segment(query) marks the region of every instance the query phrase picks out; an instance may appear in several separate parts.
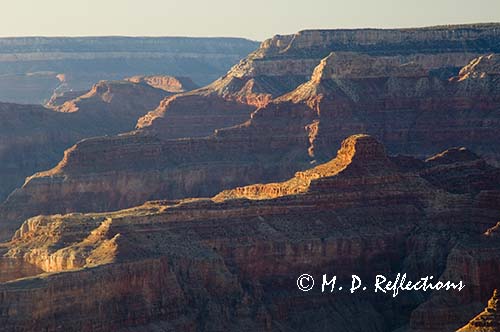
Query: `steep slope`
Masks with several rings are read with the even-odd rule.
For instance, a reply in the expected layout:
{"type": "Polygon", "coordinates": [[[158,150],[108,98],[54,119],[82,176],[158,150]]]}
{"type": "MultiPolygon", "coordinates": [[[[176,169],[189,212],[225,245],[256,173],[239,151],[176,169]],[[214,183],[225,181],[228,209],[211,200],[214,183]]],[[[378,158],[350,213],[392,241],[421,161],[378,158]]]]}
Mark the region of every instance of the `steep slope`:
{"type": "Polygon", "coordinates": [[[495,144],[490,144],[499,133],[500,123],[498,91],[500,87],[497,67],[500,62],[498,54],[483,56],[473,60],[482,66],[480,74],[470,65],[463,68],[458,77],[449,80],[440,78],[416,62],[402,63],[399,57],[373,57],[362,54],[346,53],[333,53],[324,59],[315,70],[311,80],[290,93],[278,98],[256,114],[255,121],[266,121],[282,109],[297,109],[305,117],[312,112],[314,116],[310,121],[310,153],[314,158],[327,159],[332,155],[331,147],[337,145],[344,136],[360,132],[365,132],[374,135],[382,140],[391,152],[422,156],[432,154],[454,145],[468,147],[498,163],[499,150],[495,144]]]}
{"type": "Polygon", "coordinates": [[[359,176],[365,172],[369,172],[370,176],[386,173],[394,170],[394,166],[389,160],[385,154],[385,149],[369,135],[358,134],[350,137],[343,141],[340,149],[337,154],[337,157],[326,163],[302,172],[297,172],[293,178],[287,181],[279,183],[263,184],[258,184],[221,192],[213,198],[218,201],[222,200],[242,198],[255,199],[270,199],[288,195],[304,193],[312,189],[317,189],[318,183],[317,179],[332,177],[341,173],[345,176],[350,172],[355,172],[359,176]],[[362,164],[362,168],[357,167],[360,162],[362,164]]]}
{"type": "Polygon", "coordinates": [[[87,91],[82,90],[80,91],[76,91],[70,90],[72,91],[65,91],[63,92],[55,91],[49,100],[45,105],[46,107],[51,108],[56,108],[60,106],[66,102],[77,98],[89,92],[87,91]]]}
{"type": "MultiPolygon", "coordinates": [[[[383,146],[371,136],[357,135],[345,140],[335,159],[298,174],[280,185],[281,192],[270,200],[265,190],[255,199],[195,199],[150,202],[135,208],[110,213],[40,216],[27,220],[12,239],[7,256],[25,260],[50,273],[0,284],[0,313],[9,310],[8,319],[0,315],[1,326],[6,330],[24,331],[61,328],[67,331],[103,331],[134,327],[144,331],[163,329],[198,331],[272,331],[295,330],[330,331],[337,329],[361,332],[390,331],[405,325],[412,311],[428,294],[404,294],[394,300],[391,295],[374,295],[371,291],[354,294],[336,289],[333,294],[321,293],[320,285],[307,294],[296,289],[297,276],[307,272],[320,280],[323,273],[336,273],[340,284],[348,288],[351,274],[357,274],[364,280],[372,280],[376,274],[392,276],[403,269],[411,275],[441,275],[448,251],[436,253],[429,243],[444,236],[456,242],[473,235],[500,216],[499,208],[493,215],[488,209],[473,208],[474,196],[449,193],[429,183],[416,172],[400,168],[401,158],[388,157],[383,146]],[[435,265],[418,264],[423,256],[433,261],[435,265]]],[[[405,164],[419,164],[426,170],[437,166],[410,159],[405,164]]],[[[464,162],[457,159],[450,164],[456,166],[464,162]]],[[[268,189],[276,188],[279,184],[269,184],[268,189]]]]}
{"type": "Polygon", "coordinates": [[[119,131],[126,131],[133,127],[138,117],[142,116],[147,111],[155,108],[162,99],[173,94],[159,88],[155,88],[150,85],[125,81],[101,81],[93,86],[90,91],[71,100],[67,101],[60,106],[55,108],[55,111],[66,113],[80,113],[80,116],[97,117],[107,117],[114,122],[119,131]]]}
{"type": "Polygon", "coordinates": [[[500,24],[491,25],[468,25],[435,27],[416,29],[374,29],[338,30],[305,30],[294,35],[276,36],[263,42],[260,48],[239,63],[226,75],[209,86],[221,95],[241,100],[248,99],[264,100],[281,95],[296,88],[298,82],[303,82],[308,78],[321,59],[330,53],[350,51],[377,56],[399,56],[402,62],[418,62],[428,69],[462,67],[471,59],[478,55],[499,50],[496,43],[500,37],[500,24]]]}
{"type": "MultiPolygon", "coordinates": [[[[443,281],[455,278],[461,278],[467,286],[467,290],[460,295],[451,293],[435,293],[431,298],[416,309],[412,314],[410,323],[411,331],[427,332],[438,331],[454,331],[466,324],[468,320],[483,308],[483,304],[491,296],[491,292],[499,286],[500,282],[498,276],[500,272],[500,222],[491,227],[478,237],[468,233],[469,238],[458,243],[451,249],[446,260],[446,267],[442,276],[443,281]]],[[[476,214],[495,216],[498,212],[498,204],[500,200],[500,192],[496,191],[485,191],[477,197],[477,203],[475,204],[476,214]]],[[[468,326],[471,330],[465,331],[484,331],[480,329],[482,320],[479,316],[477,320],[473,319],[468,326]]],[[[495,327],[494,313],[490,318],[491,328],[495,327]]],[[[484,329],[488,327],[487,322],[485,321],[484,329]]],[[[482,315],[485,319],[488,315],[482,315]]]]}
{"type": "Polygon", "coordinates": [[[26,177],[37,171],[46,169],[55,164],[62,157],[64,150],[83,138],[104,135],[111,135],[133,129],[136,119],[153,108],[169,93],[146,85],[126,82],[112,82],[102,81],[94,86],[87,94],[66,102],[61,106],[53,110],[33,105],[0,104],[0,201],[4,200],[11,191],[22,185],[26,177]]]}

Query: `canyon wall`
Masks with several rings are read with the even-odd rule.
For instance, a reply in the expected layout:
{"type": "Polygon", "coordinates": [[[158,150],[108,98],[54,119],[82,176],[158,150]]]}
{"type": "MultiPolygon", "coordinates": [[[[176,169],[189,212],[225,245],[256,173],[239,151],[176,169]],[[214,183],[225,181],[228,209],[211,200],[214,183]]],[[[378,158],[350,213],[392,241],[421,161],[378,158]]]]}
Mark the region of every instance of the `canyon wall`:
{"type": "Polygon", "coordinates": [[[24,180],[35,172],[49,168],[62,158],[64,150],[70,147],[78,141],[84,138],[102,135],[113,135],[125,131],[133,129],[136,119],[150,110],[155,108],[162,99],[172,94],[163,90],[154,88],[149,85],[117,81],[103,81],[94,85],[91,90],[56,106],[58,102],[54,100],[52,109],[36,105],[27,105],[0,103],[0,200],[3,201],[11,191],[23,184],[24,180]]]}
{"type": "Polygon", "coordinates": [[[114,210],[133,206],[152,199],[172,199],[213,195],[222,190],[253,183],[282,180],[315,163],[332,159],[343,137],[359,133],[368,133],[383,141],[391,154],[407,154],[422,158],[453,146],[465,146],[485,157],[491,163],[498,164],[500,152],[495,140],[500,133],[500,118],[498,92],[498,55],[492,54],[474,59],[450,77],[444,78],[419,63],[402,63],[399,56],[377,56],[348,52],[334,52],[321,61],[307,82],[252,112],[253,106],[215,94],[205,95],[206,88],[166,98],[155,111],[150,112],[139,120],[138,129],[125,135],[84,141],[72,148],[54,169],[31,176],[22,188],[17,189],[0,208],[4,223],[18,226],[25,218],[39,214],[114,210]],[[185,136],[207,136],[215,127],[214,133],[207,137],[181,138],[185,136]],[[238,125],[230,126],[247,118],[250,112],[250,119],[238,125]],[[66,200],[55,199],[64,196],[66,200]]]}
{"type": "MultiPolygon", "coordinates": [[[[286,329],[329,331],[335,328],[359,332],[392,331],[408,325],[410,313],[428,298],[430,294],[403,294],[395,300],[390,294],[350,294],[348,290],[322,294],[320,285],[308,294],[296,289],[296,278],[304,272],[318,277],[325,273],[337,274],[340,284],[348,288],[351,272],[369,280],[379,273],[390,277],[403,270],[416,278],[430,273],[438,277],[445,271],[455,245],[469,241],[499,220],[500,211],[496,205],[481,206],[485,180],[496,168],[492,166],[482,167],[468,151],[448,151],[426,162],[409,157],[389,157],[380,143],[368,135],[356,135],[345,140],[335,159],[295,175],[286,182],[262,185],[258,195],[252,190],[236,189],[234,193],[226,192],[211,199],[187,199],[179,201],[155,201],[127,210],[105,213],[40,216],[27,220],[9,242],[7,257],[22,259],[44,270],[46,274],[0,284],[0,319],[3,330],[28,331],[32,330],[99,331],[134,328],[152,332],[156,329],[196,331],[244,330],[275,331],[286,329]],[[442,185],[432,184],[423,177],[443,171],[443,167],[477,174],[474,178],[463,177],[463,181],[476,183],[476,194],[451,193],[445,189],[453,180],[443,180],[442,185]],[[76,299],[69,303],[61,300],[69,297],[76,299]]],[[[487,192],[500,194],[500,176],[487,192]]],[[[474,313],[465,309],[459,320],[468,320],[474,313]]],[[[480,298],[475,295],[466,299],[465,307],[480,298]]],[[[461,270],[469,277],[469,270],[461,270]]]]}

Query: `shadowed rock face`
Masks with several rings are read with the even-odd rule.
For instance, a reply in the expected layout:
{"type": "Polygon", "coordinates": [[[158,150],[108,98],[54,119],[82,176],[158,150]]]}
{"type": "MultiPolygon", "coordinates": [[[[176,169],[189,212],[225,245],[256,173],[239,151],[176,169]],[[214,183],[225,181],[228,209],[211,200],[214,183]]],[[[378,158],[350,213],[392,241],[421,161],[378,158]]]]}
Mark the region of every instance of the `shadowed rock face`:
{"type": "Polygon", "coordinates": [[[479,58],[472,62],[485,62],[484,68],[491,69],[478,75],[466,75],[468,66],[464,68],[458,77],[448,80],[440,79],[417,63],[401,63],[399,58],[391,57],[371,57],[363,54],[343,53],[332,53],[320,63],[313,73],[311,80],[256,112],[254,121],[266,121],[282,110],[295,109],[298,116],[304,118],[309,117],[310,155],[319,159],[329,158],[332,154],[331,147],[338,145],[343,136],[364,132],[374,135],[382,140],[391,152],[422,156],[432,154],[454,145],[465,146],[477,151],[494,162],[498,162],[499,151],[495,145],[489,144],[500,131],[497,94],[499,77],[494,68],[499,61],[497,54],[479,58]]]}
{"type": "MultiPolygon", "coordinates": [[[[116,210],[137,205],[152,199],[211,196],[222,190],[254,183],[282,181],[313,164],[330,160],[344,137],[362,132],[370,134],[381,140],[391,154],[402,153],[423,158],[454,146],[465,146],[482,155],[490,163],[498,163],[499,147],[494,142],[500,133],[497,55],[480,56],[462,69],[457,68],[452,77],[442,74],[471,56],[436,43],[434,52],[403,54],[395,49],[376,56],[364,53],[332,52],[316,66],[309,80],[292,91],[265,103],[252,114],[255,104],[238,98],[228,84],[221,91],[211,86],[164,99],[158,108],[138,120],[137,131],[116,137],[87,140],[69,150],[64,160],[52,170],[31,176],[22,188],[13,193],[0,209],[5,224],[19,225],[26,217],[43,214],[116,210]]],[[[263,56],[262,61],[280,61],[292,49],[286,48],[279,52],[264,51],[270,46],[263,42],[261,49],[249,57],[263,56]]],[[[253,66],[234,67],[222,80],[237,75],[244,77],[256,75],[253,66]]],[[[488,36],[494,41],[498,31],[494,25],[477,29],[488,36]]],[[[465,38],[479,38],[473,32],[464,34],[465,38]]],[[[442,38],[442,28],[431,38],[442,38]]],[[[496,43],[482,45],[494,51],[496,43]]],[[[283,77],[293,74],[286,72],[283,77]]]]}
{"type": "MultiPolygon", "coordinates": [[[[460,278],[467,286],[460,294],[446,293],[433,294],[431,298],[420,306],[412,313],[410,323],[411,331],[455,331],[466,324],[468,320],[476,314],[484,307],[484,303],[490,298],[492,291],[498,287],[499,281],[498,276],[500,272],[500,256],[499,225],[498,223],[479,236],[474,237],[469,234],[470,238],[460,242],[450,251],[446,260],[446,267],[441,278],[445,280],[460,278]]],[[[477,213],[485,213],[493,207],[496,211],[499,200],[498,191],[485,191],[477,196],[477,202],[474,208],[485,209],[477,213]]],[[[484,319],[473,319],[464,331],[488,331],[488,324],[484,319]],[[482,320],[485,324],[485,330],[480,330],[482,320]]],[[[495,329],[495,313],[490,318],[490,327],[495,329]]]]}
{"type": "Polygon", "coordinates": [[[0,283],[6,282],[12,280],[33,276],[43,273],[43,270],[33,265],[28,263],[23,260],[16,259],[12,259],[0,257],[0,283]]]}
{"type": "MultiPolygon", "coordinates": [[[[178,201],[154,201],[131,209],[108,213],[40,216],[27,220],[16,233],[8,247],[8,257],[22,259],[50,273],[41,276],[0,284],[0,313],[12,308],[8,319],[0,314],[0,323],[8,330],[14,327],[19,331],[62,328],[66,331],[105,331],[136,326],[143,331],[153,331],[157,328],[192,331],[251,330],[267,331],[298,330],[331,331],[336,328],[360,332],[391,331],[408,324],[411,311],[428,298],[429,294],[402,295],[395,300],[389,295],[374,296],[372,292],[355,295],[347,293],[321,294],[320,287],[306,294],[296,289],[296,278],[306,271],[317,277],[332,271],[347,284],[353,272],[367,281],[379,273],[390,277],[401,270],[415,277],[430,275],[439,276],[447,269],[454,249],[461,243],[471,243],[500,217],[499,205],[488,205],[478,184],[479,194],[456,194],[446,190],[446,180],[433,186],[419,174],[441,167],[475,169],[468,158],[451,153],[446,157],[437,156],[426,162],[411,158],[389,157],[380,142],[368,135],[356,135],[344,141],[335,159],[297,174],[286,182],[261,185],[260,192],[238,189],[232,194],[228,191],[210,199],[189,199],[178,201]],[[76,299],[70,303],[61,300],[69,297],[76,299]]],[[[464,309],[462,319],[467,319],[474,314],[464,309]]],[[[473,270],[461,270],[466,278],[473,275],[473,270]]],[[[500,196],[500,187],[487,193],[500,196]]],[[[466,301],[478,301],[477,295],[472,294],[466,301]]]]}
{"type": "Polygon", "coordinates": [[[0,104],[0,201],[3,201],[12,190],[22,185],[26,177],[37,171],[49,168],[60,160],[65,150],[83,138],[95,136],[116,134],[133,128],[137,118],[154,108],[165,97],[170,94],[164,91],[147,85],[125,82],[112,82],[102,81],[94,86],[89,92],[65,102],[61,105],[52,109],[34,105],[0,104]]]}
{"type": "Polygon", "coordinates": [[[103,80],[121,80],[125,77],[136,75],[174,75],[190,77],[199,84],[207,84],[217,78],[243,57],[258,47],[258,42],[237,38],[193,38],[171,37],[144,38],[140,37],[100,37],[58,38],[29,37],[25,38],[0,38],[0,48],[3,52],[0,56],[0,101],[6,102],[42,104],[46,102],[55,90],[59,93],[70,91],[86,91],[96,82],[103,80]]]}

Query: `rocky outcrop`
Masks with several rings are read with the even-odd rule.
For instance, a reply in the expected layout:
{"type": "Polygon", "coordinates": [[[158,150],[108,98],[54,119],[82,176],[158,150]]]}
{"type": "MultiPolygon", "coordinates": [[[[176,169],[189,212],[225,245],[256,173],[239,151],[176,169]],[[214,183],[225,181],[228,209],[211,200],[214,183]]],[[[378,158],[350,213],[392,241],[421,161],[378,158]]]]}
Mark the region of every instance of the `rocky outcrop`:
{"type": "Polygon", "coordinates": [[[53,93],[53,94],[45,106],[49,108],[56,108],[62,106],[65,102],[70,101],[88,93],[88,91],[74,91],[70,90],[72,91],[67,91],[61,92],[57,91],[53,93]]]}
{"type": "Polygon", "coordinates": [[[499,38],[499,24],[488,24],[450,25],[408,29],[349,29],[327,30],[305,30],[290,36],[277,36],[264,42],[261,53],[271,56],[286,53],[293,55],[300,55],[312,50],[323,57],[332,50],[344,51],[350,49],[375,55],[385,55],[391,53],[411,54],[418,50],[424,53],[432,53],[436,50],[461,52],[465,49],[483,53],[493,45],[487,42],[499,38]],[[487,43],[476,43],[481,40],[487,43]]]}
{"type": "MultiPolygon", "coordinates": [[[[496,221],[500,220],[500,174],[494,163],[500,154],[496,142],[499,132],[498,25],[478,25],[401,30],[304,31],[294,36],[276,36],[209,87],[164,99],[158,108],[140,119],[136,131],[116,136],[87,139],[69,148],[56,168],[33,175],[0,206],[1,237],[9,238],[22,223],[8,247],[10,259],[21,259],[48,272],[41,276],[0,284],[0,327],[21,330],[105,331],[122,328],[188,330],[313,330],[390,331],[401,327],[420,332],[453,331],[462,326],[481,309],[494,288],[498,288],[499,256],[496,221]],[[378,272],[391,276],[403,270],[413,276],[433,275],[442,280],[465,280],[466,287],[462,293],[419,293],[400,299],[335,294],[332,298],[316,293],[297,295],[296,277],[305,271],[318,275],[332,270],[345,280],[352,272],[368,279],[378,272]],[[357,135],[341,144],[343,137],[364,132],[373,136],[357,135]],[[70,309],[63,298],[79,299],[70,309]],[[409,154],[413,156],[386,156],[386,150],[391,154],[409,154]],[[184,199],[184,197],[213,197],[212,199],[184,199]]],[[[115,102],[112,90],[95,88],[98,103],[115,102]]],[[[93,113],[68,103],[56,116],[93,113]]]]}
{"type": "Polygon", "coordinates": [[[470,321],[467,325],[457,331],[458,332],[496,332],[500,331],[500,313],[499,311],[500,307],[499,303],[500,301],[500,297],[497,290],[495,288],[492,298],[488,301],[488,305],[483,312],[470,321]]]}
{"type": "MultiPolygon", "coordinates": [[[[284,107],[302,109],[302,114],[315,113],[310,122],[314,128],[311,132],[311,154],[320,159],[329,157],[332,153],[329,147],[337,145],[341,137],[359,132],[366,132],[382,139],[391,152],[423,156],[437,153],[436,149],[443,150],[452,145],[466,146],[497,162],[498,151],[495,146],[484,144],[498,134],[499,120],[496,110],[499,101],[496,97],[498,75],[493,71],[482,78],[472,76],[464,80],[442,80],[416,63],[400,63],[399,59],[391,57],[371,57],[366,55],[347,53],[332,53],[317,67],[310,81],[300,86],[296,90],[277,99],[261,110],[259,116],[264,121],[284,107]],[[439,132],[432,128],[442,128],[439,132]]],[[[496,56],[489,56],[487,61],[498,61],[496,56]]]]}
{"type": "Polygon", "coordinates": [[[419,29],[368,29],[346,30],[305,30],[294,35],[276,36],[263,42],[260,48],[238,64],[225,76],[210,86],[223,94],[239,96],[248,95],[248,88],[254,88],[254,94],[265,98],[266,94],[275,97],[293,89],[297,82],[309,77],[320,60],[332,52],[358,52],[375,56],[397,56],[402,63],[416,62],[428,69],[437,69],[445,67],[462,67],[477,55],[499,51],[493,41],[500,38],[499,25],[471,25],[435,27],[419,29]]]}
{"type": "MultiPolygon", "coordinates": [[[[433,256],[432,247],[426,250],[414,245],[443,234],[460,241],[465,235],[500,216],[486,213],[487,209],[474,209],[476,218],[469,218],[474,199],[468,195],[450,193],[429,183],[416,172],[400,167],[377,140],[367,135],[356,135],[345,140],[334,160],[297,174],[294,178],[280,184],[261,185],[266,189],[282,188],[271,200],[268,190],[263,190],[249,199],[222,194],[210,199],[187,199],[179,201],[156,201],[126,210],[104,213],[40,216],[26,220],[9,244],[7,257],[22,259],[43,269],[47,274],[0,284],[0,323],[5,330],[27,331],[31,330],[104,331],[128,327],[154,331],[154,327],[197,331],[240,330],[280,331],[284,329],[330,331],[333,327],[362,332],[391,331],[408,323],[409,312],[422,301],[422,297],[402,295],[401,300],[370,293],[351,294],[347,291],[336,291],[332,294],[321,293],[320,285],[308,294],[296,289],[296,278],[306,271],[320,280],[323,273],[335,270],[341,284],[348,288],[351,273],[368,280],[378,273],[390,276],[408,265],[408,272],[418,276],[429,271],[407,262],[419,256],[433,256]],[[61,300],[69,297],[76,300],[70,303],[61,300]],[[455,227],[467,223],[471,228],[455,227]]],[[[463,162],[458,159],[451,165],[463,162]]]]}
{"type": "Polygon", "coordinates": [[[190,78],[186,77],[177,77],[162,75],[158,75],[154,76],[135,76],[124,79],[134,83],[141,83],[149,85],[155,88],[161,89],[168,92],[174,93],[178,93],[190,91],[199,88],[190,78]]]}
{"type": "MultiPolygon", "coordinates": [[[[408,64],[421,67],[421,71],[427,71],[445,80],[458,73],[459,69],[467,64],[473,59],[486,53],[498,52],[499,24],[483,25],[446,26],[417,29],[402,29],[318,30],[302,31],[294,35],[276,36],[263,42],[259,48],[237,64],[224,76],[196,92],[198,99],[207,98],[207,104],[213,105],[215,96],[217,101],[224,100],[261,107],[265,106],[273,99],[294,90],[301,84],[308,81],[321,60],[331,53],[355,52],[383,59],[388,56],[392,58],[390,65],[408,64]]],[[[177,120],[169,117],[170,110],[189,109],[193,96],[178,97],[176,103],[170,108],[159,109],[148,115],[147,120],[139,121],[139,127],[143,128],[153,124],[152,129],[157,132],[170,132],[172,123],[177,120]],[[178,106],[184,102],[187,106],[178,106]]],[[[195,122],[199,113],[210,114],[214,109],[200,107],[193,115],[195,122]]],[[[207,131],[212,131],[218,127],[206,125],[208,129],[195,136],[205,136],[207,131]]],[[[184,137],[197,132],[188,130],[184,137]]],[[[340,138],[354,133],[341,133],[340,138]]],[[[166,134],[169,139],[178,136],[166,134]]],[[[373,69],[379,65],[375,60],[373,69]]],[[[363,63],[359,61],[355,65],[359,66],[363,63]]],[[[363,67],[356,69],[362,73],[363,67]]],[[[240,108],[231,105],[235,110],[240,108]]],[[[370,77],[363,73],[364,78],[370,77]]],[[[222,109],[229,108],[219,105],[222,109]]],[[[409,70],[406,65],[403,70],[409,70]]]]}
{"type": "MultiPolygon", "coordinates": [[[[498,74],[494,67],[499,57],[493,54],[473,59],[471,54],[441,54],[438,47],[433,54],[406,56],[397,53],[381,56],[373,56],[363,53],[333,52],[321,61],[317,59],[311,62],[320,63],[315,69],[307,68],[312,78],[292,91],[290,87],[275,90],[284,84],[279,81],[294,81],[298,85],[297,75],[291,72],[279,73],[279,69],[267,69],[258,74],[249,59],[253,59],[263,50],[257,51],[219,80],[193,94],[177,96],[175,102],[165,102],[163,106],[139,120],[138,128],[146,132],[160,133],[165,138],[187,137],[191,135],[204,136],[217,128],[217,121],[209,121],[204,130],[188,130],[183,134],[175,131],[178,118],[176,114],[182,112],[183,120],[191,116],[196,123],[200,114],[208,114],[217,119],[222,118],[218,128],[237,124],[242,106],[238,107],[239,102],[261,107],[258,112],[269,121],[267,114],[275,114],[277,108],[308,109],[317,115],[310,123],[311,153],[326,161],[335,151],[324,150],[337,145],[343,137],[360,132],[364,132],[388,138],[385,142],[391,151],[423,156],[435,153],[454,144],[465,145],[495,160],[498,150],[484,149],[476,138],[482,135],[495,136],[498,120],[494,111],[497,104],[498,74]],[[459,65],[465,65],[472,59],[472,63],[490,63],[481,65],[483,72],[479,75],[466,75],[472,64],[468,64],[459,74],[459,65]],[[453,132],[427,133],[429,121],[433,123],[441,120],[440,127],[447,126],[454,128],[453,132]],[[434,145],[422,146],[428,135],[433,135],[434,145]],[[468,129],[456,143],[449,137],[468,129]],[[390,122],[383,115],[389,113],[398,120],[395,124],[390,122]],[[456,117],[456,124],[445,123],[450,117],[456,117]],[[198,100],[196,112],[192,111],[193,99],[198,100]],[[258,82],[259,78],[268,83],[269,88],[258,82]],[[439,111],[440,116],[436,117],[432,112],[439,111]],[[267,80],[275,71],[277,76],[267,80]],[[258,75],[267,75],[265,80],[258,75]],[[338,118],[345,119],[340,124],[338,118]],[[450,78],[455,72],[458,76],[450,78]],[[202,107],[204,103],[211,106],[202,107]],[[228,119],[230,113],[233,117],[228,119]]],[[[279,57],[261,61],[276,62],[287,58],[285,50],[279,57]]],[[[286,69],[293,71],[294,66],[282,65],[286,69]]]]}
{"type": "Polygon", "coordinates": [[[9,104],[0,104],[0,201],[4,200],[11,191],[22,185],[26,177],[31,175],[35,172],[49,168],[60,160],[65,150],[83,138],[104,135],[111,135],[133,129],[137,118],[156,107],[159,102],[169,94],[162,90],[145,85],[126,82],[110,82],[102,81],[94,86],[88,93],[66,102],[62,105],[53,109],[48,109],[41,106],[9,104]]]}
{"type": "Polygon", "coordinates": [[[22,38],[0,38],[0,47],[2,51],[0,58],[0,101],[6,102],[43,104],[48,100],[54,90],[58,92],[87,90],[96,82],[103,80],[121,80],[125,77],[137,75],[172,75],[189,77],[199,84],[207,84],[216,79],[242,58],[259,46],[257,42],[236,38],[130,37],[89,37],[67,38],[24,37],[22,38]]]}
{"type": "Polygon", "coordinates": [[[101,81],[93,86],[90,91],[74,99],[67,101],[60,106],[55,108],[56,111],[66,113],[79,113],[83,116],[96,116],[107,117],[115,123],[120,122],[122,124],[115,124],[123,131],[133,127],[137,119],[149,110],[154,109],[163,98],[173,95],[163,90],[148,85],[124,81],[101,81]]]}
{"type": "Polygon", "coordinates": [[[195,137],[203,137],[212,135],[215,129],[232,126],[247,120],[254,108],[253,106],[234,101],[228,101],[219,96],[200,96],[196,91],[192,93],[177,95],[163,100],[158,107],[140,118],[137,123],[136,129],[147,134],[164,139],[171,139],[195,137]]]}
{"type": "Polygon", "coordinates": [[[293,178],[285,182],[268,184],[258,184],[224,191],[213,198],[216,200],[222,200],[242,198],[255,199],[271,199],[283,196],[304,193],[310,190],[317,189],[318,184],[316,180],[329,177],[335,176],[341,173],[344,177],[348,173],[354,170],[358,176],[365,171],[369,171],[371,176],[388,171],[393,170],[394,166],[386,156],[384,147],[371,136],[359,134],[350,137],[343,141],[341,148],[337,153],[337,157],[326,163],[302,172],[297,172],[293,178]],[[360,170],[359,164],[363,165],[360,170]]]}

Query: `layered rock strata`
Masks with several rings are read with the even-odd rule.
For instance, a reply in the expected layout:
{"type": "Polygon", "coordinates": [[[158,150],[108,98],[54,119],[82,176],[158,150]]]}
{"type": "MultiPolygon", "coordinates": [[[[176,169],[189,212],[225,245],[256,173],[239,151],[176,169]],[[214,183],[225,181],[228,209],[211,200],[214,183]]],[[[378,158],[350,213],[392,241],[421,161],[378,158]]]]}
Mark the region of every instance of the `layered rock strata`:
{"type": "Polygon", "coordinates": [[[140,130],[125,135],[82,142],[68,151],[64,160],[53,170],[34,175],[0,207],[0,213],[7,222],[20,223],[24,218],[43,213],[101,211],[125,208],[153,199],[212,195],[224,189],[253,183],[283,180],[313,163],[322,162],[332,158],[343,137],[361,132],[369,133],[384,142],[391,153],[400,153],[423,157],[437,153],[451,146],[465,146],[481,154],[490,163],[497,164],[500,153],[498,144],[494,143],[500,132],[498,81],[498,56],[494,54],[477,58],[451,79],[443,79],[416,63],[401,63],[399,57],[387,56],[377,57],[355,53],[332,53],[317,66],[311,80],[252,113],[249,120],[239,125],[215,130],[213,135],[207,138],[165,139],[186,135],[207,135],[216,126],[227,126],[244,119],[253,107],[234,101],[226,101],[222,96],[212,96],[214,102],[210,103],[196,92],[175,96],[163,101],[159,108],[139,120],[140,130]],[[157,113],[171,114],[158,125],[157,113]],[[194,104],[185,110],[187,98],[194,104]],[[211,110],[208,115],[203,114],[208,106],[211,110]],[[64,194],[65,201],[57,200],[64,194]]]}
{"type": "Polygon", "coordinates": [[[24,180],[35,172],[49,168],[62,158],[64,150],[70,147],[82,138],[105,135],[114,135],[124,131],[133,129],[137,118],[143,115],[148,111],[155,108],[162,99],[170,94],[162,90],[146,85],[127,82],[112,82],[102,81],[97,84],[88,92],[51,109],[34,105],[0,104],[0,201],[4,200],[11,191],[23,184],[24,180]]]}
{"type": "Polygon", "coordinates": [[[59,92],[88,90],[94,83],[103,80],[121,80],[125,77],[140,75],[171,75],[189,77],[199,84],[205,85],[218,78],[242,58],[257,48],[258,42],[237,38],[195,38],[173,37],[79,37],[75,38],[57,37],[23,37],[21,38],[0,38],[0,102],[43,104],[50,98],[54,89],[59,92]]]}
{"type": "Polygon", "coordinates": [[[345,291],[323,294],[319,286],[308,294],[296,289],[296,278],[306,271],[314,276],[333,271],[347,288],[352,272],[369,281],[377,273],[389,276],[403,270],[414,276],[423,276],[431,271],[437,277],[443,272],[448,252],[452,247],[500,217],[500,211],[474,205],[480,195],[454,194],[430,183],[418,174],[422,171],[445,165],[456,167],[465,162],[462,158],[436,156],[432,164],[418,160],[388,157],[383,146],[371,136],[357,135],[344,141],[334,160],[295,175],[287,182],[262,185],[258,194],[255,190],[226,192],[211,199],[188,199],[180,201],[154,201],[132,209],[108,213],[40,216],[27,220],[12,239],[7,257],[24,259],[48,272],[40,276],[0,284],[0,320],[5,331],[55,330],[76,331],[103,331],[136,327],[143,330],[165,329],[193,331],[242,330],[280,331],[284,329],[330,331],[334,328],[362,332],[391,331],[408,323],[409,314],[426,296],[403,295],[398,301],[389,295],[375,296],[370,292],[357,296],[345,291]],[[443,235],[450,239],[448,244],[438,249],[443,235]],[[433,267],[421,260],[426,257],[434,261],[433,267]],[[61,300],[69,297],[78,299],[70,304],[61,300]]]}
{"type": "MultiPolygon", "coordinates": [[[[416,64],[436,76],[446,80],[474,58],[486,54],[497,52],[500,38],[499,25],[495,24],[448,26],[415,29],[310,30],[302,31],[294,35],[276,36],[263,42],[260,47],[236,65],[224,76],[196,92],[196,97],[189,95],[177,98],[176,102],[161,108],[148,115],[147,120],[139,121],[138,127],[153,130],[167,138],[205,136],[207,132],[218,128],[210,123],[205,131],[187,130],[184,135],[172,130],[172,123],[177,121],[175,113],[180,112],[185,116],[189,116],[192,99],[204,99],[209,106],[205,108],[200,104],[193,113],[195,122],[200,113],[208,117],[221,117],[220,112],[212,115],[214,102],[220,104],[225,100],[230,102],[230,107],[238,111],[237,104],[247,104],[262,108],[275,98],[293,90],[310,79],[316,66],[332,52],[353,52],[378,57],[393,57],[393,63],[406,64],[416,64]]],[[[229,108],[219,105],[223,109],[229,108]]]]}
{"type": "Polygon", "coordinates": [[[126,78],[126,80],[135,83],[141,83],[149,85],[156,88],[164,90],[168,92],[174,93],[178,93],[190,91],[199,88],[189,77],[178,77],[162,75],[143,76],[138,76],[126,78]]]}

